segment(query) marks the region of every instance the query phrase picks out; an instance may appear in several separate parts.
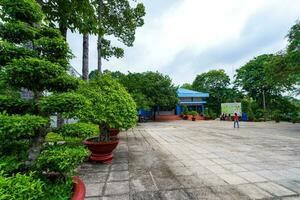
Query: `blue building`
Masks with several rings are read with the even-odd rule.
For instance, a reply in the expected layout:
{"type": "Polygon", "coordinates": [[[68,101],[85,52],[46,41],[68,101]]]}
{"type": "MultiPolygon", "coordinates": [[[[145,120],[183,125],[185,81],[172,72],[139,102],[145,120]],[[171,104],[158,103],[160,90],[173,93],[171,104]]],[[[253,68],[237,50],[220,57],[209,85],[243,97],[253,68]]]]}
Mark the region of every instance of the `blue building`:
{"type": "Polygon", "coordinates": [[[180,115],[184,110],[184,108],[186,105],[190,112],[191,111],[193,110],[198,112],[204,114],[205,106],[206,103],[205,98],[209,97],[209,94],[207,93],[199,92],[182,88],[178,88],[177,92],[179,99],[179,103],[176,107],[176,115],[180,115]]]}

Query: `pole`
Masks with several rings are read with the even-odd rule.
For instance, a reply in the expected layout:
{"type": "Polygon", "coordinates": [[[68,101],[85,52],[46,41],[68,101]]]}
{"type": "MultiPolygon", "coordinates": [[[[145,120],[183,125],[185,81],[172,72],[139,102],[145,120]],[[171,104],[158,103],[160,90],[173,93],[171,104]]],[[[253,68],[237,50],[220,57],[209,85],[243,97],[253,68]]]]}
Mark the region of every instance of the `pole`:
{"type": "Polygon", "coordinates": [[[264,121],[266,121],[266,106],[265,97],[265,93],[263,89],[262,93],[263,97],[263,102],[264,116],[264,121]]]}

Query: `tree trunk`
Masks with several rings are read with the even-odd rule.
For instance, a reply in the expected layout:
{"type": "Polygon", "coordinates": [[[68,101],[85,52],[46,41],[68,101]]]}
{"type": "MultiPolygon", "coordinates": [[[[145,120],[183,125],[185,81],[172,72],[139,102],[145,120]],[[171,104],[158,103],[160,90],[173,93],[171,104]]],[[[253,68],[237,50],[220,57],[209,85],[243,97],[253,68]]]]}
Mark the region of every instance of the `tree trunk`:
{"type": "Polygon", "coordinates": [[[89,63],[88,65],[89,57],[89,35],[87,34],[83,34],[83,49],[82,66],[82,76],[83,80],[87,81],[89,76],[89,63]]]}
{"type": "Polygon", "coordinates": [[[98,35],[97,49],[98,55],[98,63],[97,68],[99,73],[102,73],[102,66],[101,51],[102,47],[101,40],[101,36],[98,35]]]}
{"type": "Polygon", "coordinates": [[[62,23],[59,24],[59,29],[61,33],[65,40],[66,42],[67,38],[67,27],[62,23]]]}
{"type": "Polygon", "coordinates": [[[40,130],[39,133],[33,140],[32,146],[30,148],[28,152],[28,157],[26,162],[25,163],[26,168],[28,168],[32,167],[35,162],[35,161],[38,157],[43,147],[43,145],[44,139],[48,131],[49,133],[50,129],[49,127],[47,128],[45,127],[40,130]]]}
{"type": "Polygon", "coordinates": [[[264,116],[264,121],[266,121],[266,103],[265,96],[265,92],[263,89],[262,93],[263,97],[263,102],[264,116]]]}
{"type": "Polygon", "coordinates": [[[97,15],[99,26],[99,31],[98,36],[97,47],[98,59],[98,63],[97,68],[99,73],[102,73],[102,63],[101,56],[102,44],[101,39],[102,41],[102,36],[100,31],[102,27],[101,26],[101,20],[102,16],[101,15],[101,11],[103,4],[103,0],[98,0],[98,6],[97,13],[98,17],[97,15]]]}

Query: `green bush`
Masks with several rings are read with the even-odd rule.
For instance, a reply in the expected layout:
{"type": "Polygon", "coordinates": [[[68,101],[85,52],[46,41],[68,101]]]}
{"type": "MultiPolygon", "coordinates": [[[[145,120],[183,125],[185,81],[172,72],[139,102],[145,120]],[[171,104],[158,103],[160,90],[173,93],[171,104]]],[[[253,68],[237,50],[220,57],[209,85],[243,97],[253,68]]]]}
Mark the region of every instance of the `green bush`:
{"type": "Polygon", "coordinates": [[[44,186],[43,190],[44,194],[43,200],[64,200],[71,199],[71,198],[73,194],[73,189],[72,191],[73,185],[72,178],[68,177],[70,178],[64,179],[58,179],[53,182],[46,179],[44,181],[44,186]]]}
{"type": "Polygon", "coordinates": [[[77,146],[79,145],[74,146],[64,145],[60,145],[56,146],[49,146],[41,152],[41,153],[36,161],[35,166],[38,171],[43,172],[57,172],[64,176],[68,175],[72,175],[74,173],[74,169],[81,164],[88,154],[88,151],[82,146],[77,146]]]}
{"type": "Polygon", "coordinates": [[[0,112],[5,112],[9,114],[21,114],[30,113],[32,112],[34,107],[34,103],[31,101],[25,100],[20,97],[15,96],[1,95],[0,96],[0,112]]]}
{"type": "Polygon", "coordinates": [[[64,137],[75,137],[79,138],[84,139],[88,137],[99,135],[99,130],[98,126],[93,124],[87,123],[83,123],[79,122],[79,123],[70,124],[66,124],[57,130],[55,132],[63,136],[64,137]]]}
{"type": "Polygon", "coordinates": [[[44,194],[43,193],[43,188],[44,184],[41,180],[36,178],[34,173],[31,173],[27,175],[23,175],[18,173],[14,176],[8,177],[6,177],[2,174],[0,174],[0,199],[3,200],[38,200],[43,199],[44,194]]]}
{"type": "Polygon", "coordinates": [[[20,156],[12,155],[7,155],[0,157],[0,171],[2,171],[7,174],[12,174],[17,171],[24,167],[24,163],[25,164],[23,160],[25,159],[20,156]]]}
{"type": "Polygon", "coordinates": [[[193,116],[194,117],[195,117],[199,114],[195,111],[192,111],[188,113],[193,116]]]}
{"type": "Polygon", "coordinates": [[[15,148],[16,144],[21,144],[28,145],[30,141],[30,139],[36,135],[42,127],[46,126],[48,124],[48,120],[45,119],[41,117],[32,115],[22,115],[24,116],[16,115],[12,115],[10,116],[6,114],[0,114],[0,152],[6,150],[4,151],[8,151],[7,147],[10,147],[15,148]]]}
{"type": "Polygon", "coordinates": [[[39,102],[39,106],[41,111],[48,114],[61,113],[63,114],[63,117],[70,118],[76,117],[76,116],[80,115],[79,111],[85,108],[89,105],[89,101],[83,96],[79,94],[70,92],[66,93],[61,93],[55,94],[42,98],[39,102]]]}
{"type": "Polygon", "coordinates": [[[55,142],[64,141],[64,139],[60,134],[52,132],[51,132],[47,133],[47,134],[45,138],[45,141],[48,142],[55,142]]]}

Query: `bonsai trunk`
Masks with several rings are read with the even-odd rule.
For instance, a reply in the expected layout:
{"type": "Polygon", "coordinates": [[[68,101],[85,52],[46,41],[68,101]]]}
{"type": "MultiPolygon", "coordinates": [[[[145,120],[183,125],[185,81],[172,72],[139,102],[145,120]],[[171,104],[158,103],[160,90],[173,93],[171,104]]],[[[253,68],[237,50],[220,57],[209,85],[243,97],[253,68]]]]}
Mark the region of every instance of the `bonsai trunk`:
{"type": "Polygon", "coordinates": [[[99,142],[108,142],[110,141],[110,137],[108,129],[108,126],[105,124],[100,124],[99,127],[99,134],[100,132],[99,137],[99,142]]]}

